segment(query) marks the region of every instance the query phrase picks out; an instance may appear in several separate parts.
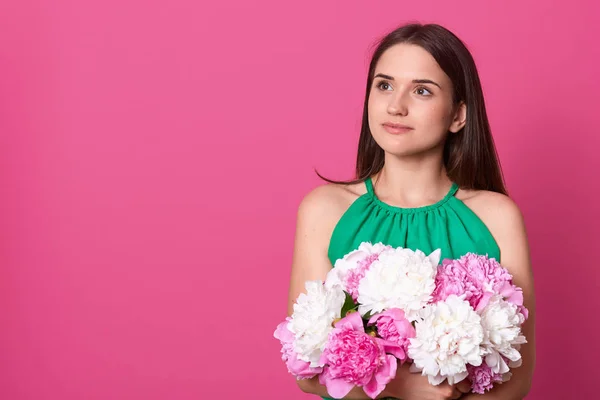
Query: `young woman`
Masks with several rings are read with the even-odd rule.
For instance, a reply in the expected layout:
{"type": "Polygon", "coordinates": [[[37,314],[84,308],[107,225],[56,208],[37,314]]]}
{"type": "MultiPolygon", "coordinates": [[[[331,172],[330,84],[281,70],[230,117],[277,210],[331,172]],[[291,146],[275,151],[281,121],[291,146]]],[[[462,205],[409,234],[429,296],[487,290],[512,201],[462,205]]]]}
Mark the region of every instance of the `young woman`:
{"type": "MultiPolygon", "coordinates": [[[[523,399],[529,390],[535,363],[535,306],[534,287],[525,228],[521,211],[507,195],[489,126],[480,82],[473,58],[463,43],[453,33],[436,24],[409,24],[392,31],[381,40],[375,50],[369,68],[356,167],[356,180],[342,182],[320,177],[328,182],[308,193],[299,205],[287,314],[293,313],[293,303],[304,287],[305,280],[324,279],[336,260],[366,241],[423,250],[426,255],[441,247],[443,258],[459,258],[468,251],[496,258],[513,275],[515,284],[523,288],[525,305],[530,315],[522,329],[529,342],[521,347],[523,366],[514,369],[511,380],[495,387],[484,395],[466,394],[471,386],[466,380],[456,385],[443,384],[436,386],[429,384],[426,377],[410,372],[408,363],[399,368],[395,378],[380,396],[409,400],[466,399],[523,399]]],[[[328,398],[326,387],[314,379],[297,381],[302,391],[328,398]]],[[[348,393],[347,399],[368,399],[363,390],[359,386],[348,393]]]]}

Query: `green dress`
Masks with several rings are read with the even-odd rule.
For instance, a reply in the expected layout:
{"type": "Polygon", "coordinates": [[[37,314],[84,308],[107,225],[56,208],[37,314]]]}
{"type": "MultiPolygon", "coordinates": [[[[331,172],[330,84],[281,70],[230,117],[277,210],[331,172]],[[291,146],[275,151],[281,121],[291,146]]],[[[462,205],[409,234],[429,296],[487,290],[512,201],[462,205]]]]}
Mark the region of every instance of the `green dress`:
{"type": "Polygon", "coordinates": [[[500,262],[500,249],[491,233],[481,219],[455,195],[459,187],[455,182],[444,198],[435,204],[414,208],[402,208],[389,205],[378,199],[374,193],[372,181],[370,177],[364,182],[368,191],[353,202],[337,223],[332,233],[328,251],[328,256],[333,266],[335,261],[356,248],[363,242],[377,243],[423,251],[427,255],[439,248],[441,249],[440,263],[444,258],[459,258],[469,252],[488,256],[500,262]]]}

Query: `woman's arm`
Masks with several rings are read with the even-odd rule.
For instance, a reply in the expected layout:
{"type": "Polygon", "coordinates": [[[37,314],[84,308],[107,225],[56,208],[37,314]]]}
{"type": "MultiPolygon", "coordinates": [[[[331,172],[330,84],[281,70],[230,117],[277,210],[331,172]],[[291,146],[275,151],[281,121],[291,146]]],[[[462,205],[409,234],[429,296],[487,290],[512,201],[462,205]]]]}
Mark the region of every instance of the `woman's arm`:
{"type": "MultiPolygon", "coordinates": [[[[293,313],[293,305],[300,293],[305,291],[304,283],[308,280],[324,280],[332,267],[327,255],[330,237],[334,227],[344,210],[345,204],[334,185],[323,185],[310,192],[301,202],[298,210],[288,301],[288,317],[293,313]]],[[[325,385],[320,384],[317,376],[311,379],[297,380],[298,385],[302,391],[324,397],[331,397],[328,393],[325,385]]],[[[360,387],[355,387],[344,399],[366,400],[370,399],[360,387]]],[[[378,398],[393,396],[387,392],[381,394],[378,398]]]]}
{"type": "Polygon", "coordinates": [[[535,296],[533,275],[530,258],[528,241],[523,217],[518,207],[509,197],[495,193],[483,192],[470,205],[473,210],[487,226],[499,245],[501,257],[500,263],[513,275],[513,283],[523,289],[524,305],[528,310],[528,318],[522,327],[522,331],[528,343],[521,345],[522,366],[512,369],[512,376],[509,381],[495,386],[492,390],[483,394],[471,394],[465,395],[460,399],[469,400],[484,399],[521,400],[527,395],[530,389],[535,366],[536,353],[535,348],[535,296]]]}

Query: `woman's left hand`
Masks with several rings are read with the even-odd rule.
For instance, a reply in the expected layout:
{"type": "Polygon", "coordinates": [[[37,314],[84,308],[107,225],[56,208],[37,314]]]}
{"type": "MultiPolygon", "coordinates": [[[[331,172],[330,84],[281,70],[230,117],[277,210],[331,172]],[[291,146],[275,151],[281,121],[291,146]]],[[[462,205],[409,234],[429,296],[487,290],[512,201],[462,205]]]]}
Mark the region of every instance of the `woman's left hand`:
{"type": "Polygon", "coordinates": [[[455,385],[458,390],[459,391],[464,394],[472,392],[471,391],[472,385],[469,379],[465,379],[455,385]]]}

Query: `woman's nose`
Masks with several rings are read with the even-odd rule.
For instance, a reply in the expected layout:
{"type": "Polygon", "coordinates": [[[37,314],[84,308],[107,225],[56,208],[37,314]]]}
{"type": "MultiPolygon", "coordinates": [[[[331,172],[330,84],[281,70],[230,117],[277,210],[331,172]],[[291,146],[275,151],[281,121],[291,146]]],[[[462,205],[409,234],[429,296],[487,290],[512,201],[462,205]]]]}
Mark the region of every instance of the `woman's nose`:
{"type": "Polygon", "coordinates": [[[393,96],[390,99],[387,110],[389,114],[395,115],[399,114],[402,115],[406,115],[408,112],[408,101],[403,93],[398,92],[393,96]]]}

